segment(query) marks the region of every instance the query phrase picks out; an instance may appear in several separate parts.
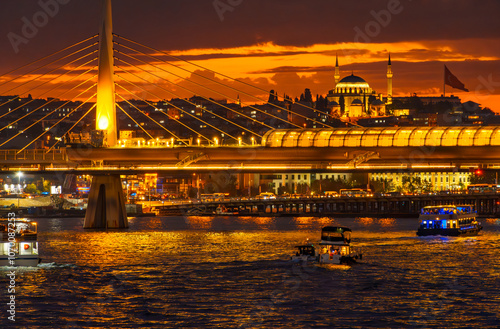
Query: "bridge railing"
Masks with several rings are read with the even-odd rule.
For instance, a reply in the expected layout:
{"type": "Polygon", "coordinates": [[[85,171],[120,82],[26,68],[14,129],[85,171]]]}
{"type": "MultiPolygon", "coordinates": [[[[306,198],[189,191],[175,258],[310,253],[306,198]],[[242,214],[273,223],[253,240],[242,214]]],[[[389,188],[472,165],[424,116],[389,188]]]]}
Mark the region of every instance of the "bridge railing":
{"type": "Polygon", "coordinates": [[[20,152],[17,150],[0,150],[0,161],[67,161],[67,156],[65,149],[54,149],[48,152],[43,149],[27,149],[20,152]]]}

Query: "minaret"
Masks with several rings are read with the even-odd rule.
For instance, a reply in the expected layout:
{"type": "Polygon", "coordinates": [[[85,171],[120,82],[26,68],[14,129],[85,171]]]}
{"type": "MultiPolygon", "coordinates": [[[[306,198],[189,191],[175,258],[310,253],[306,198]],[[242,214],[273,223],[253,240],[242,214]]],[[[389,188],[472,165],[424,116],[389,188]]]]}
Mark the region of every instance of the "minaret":
{"type": "Polygon", "coordinates": [[[98,79],[97,88],[97,99],[96,122],[96,129],[106,131],[107,135],[106,138],[107,142],[105,146],[112,147],[117,144],[117,128],[116,119],[115,96],[114,71],[113,66],[113,48],[111,0],[103,0],[103,16],[101,26],[99,45],[98,79]]]}
{"type": "Polygon", "coordinates": [[[392,82],[393,74],[391,66],[391,61],[390,52],[389,54],[388,62],[387,75],[387,105],[392,104],[392,82]]]}
{"type": "Polygon", "coordinates": [[[336,86],[339,83],[340,79],[340,71],[338,61],[338,56],[336,53],[336,58],[335,75],[334,74],[335,81],[335,85],[334,90],[336,86]]]}

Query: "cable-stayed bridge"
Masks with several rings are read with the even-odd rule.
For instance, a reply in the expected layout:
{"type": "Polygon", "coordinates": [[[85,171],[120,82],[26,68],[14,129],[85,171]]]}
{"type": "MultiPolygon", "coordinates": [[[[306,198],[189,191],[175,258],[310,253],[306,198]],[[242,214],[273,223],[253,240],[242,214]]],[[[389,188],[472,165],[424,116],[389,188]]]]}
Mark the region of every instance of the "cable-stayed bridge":
{"type": "Polygon", "coordinates": [[[500,127],[417,127],[363,128],[305,103],[296,103],[285,95],[281,96],[149,46],[112,32],[111,1],[105,0],[100,33],[0,76],[0,120],[0,166],[3,171],[24,171],[90,173],[94,175],[84,227],[127,227],[127,221],[119,174],[150,171],[193,172],[228,170],[233,172],[396,171],[448,171],[467,170],[471,167],[483,166],[495,169],[500,166],[500,127]],[[21,93],[35,97],[6,96],[21,93]],[[140,137],[134,136],[135,130],[140,131],[140,137]],[[217,97],[230,101],[216,101],[217,97]],[[195,97],[185,98],[186,93],[195,97]]]}

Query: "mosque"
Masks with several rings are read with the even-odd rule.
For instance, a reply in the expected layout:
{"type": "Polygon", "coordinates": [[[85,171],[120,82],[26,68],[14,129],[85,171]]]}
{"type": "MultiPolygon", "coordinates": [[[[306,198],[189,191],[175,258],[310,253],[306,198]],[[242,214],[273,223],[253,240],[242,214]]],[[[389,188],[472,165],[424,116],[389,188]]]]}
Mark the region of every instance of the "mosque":
{"type": "Polygon", "coordinates": [[[385,98],[381,93],[377,94],[364,79],[353,74],[340,79],[340,70],[338,60],[338,56],[336,57],[335,76],[335,86],[333,90],[330,90],[327,96],[329,110],[331,115],[336,117],[351,118],[382,116],[386,116],[386,105],[392,104],[392,79],[393,75],[391,65],[391,59],[389,53],[387,73],[387,94],[385,98]]]}

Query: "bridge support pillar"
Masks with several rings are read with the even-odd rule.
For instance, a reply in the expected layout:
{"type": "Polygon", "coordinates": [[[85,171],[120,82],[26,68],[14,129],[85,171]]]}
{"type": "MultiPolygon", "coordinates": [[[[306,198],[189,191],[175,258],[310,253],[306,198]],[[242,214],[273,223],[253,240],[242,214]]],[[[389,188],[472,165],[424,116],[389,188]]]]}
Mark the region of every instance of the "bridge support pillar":
{"type": "Polygon", "coordinates": [[[93,177],[88,199],[88,204],[84,224],[84,228],[94,229],[95,228],[111,228],[113,229],[128,228],[128,223],[125,205],[125,200],[120,177],[119,175],[99,175],[93,177]]]}

